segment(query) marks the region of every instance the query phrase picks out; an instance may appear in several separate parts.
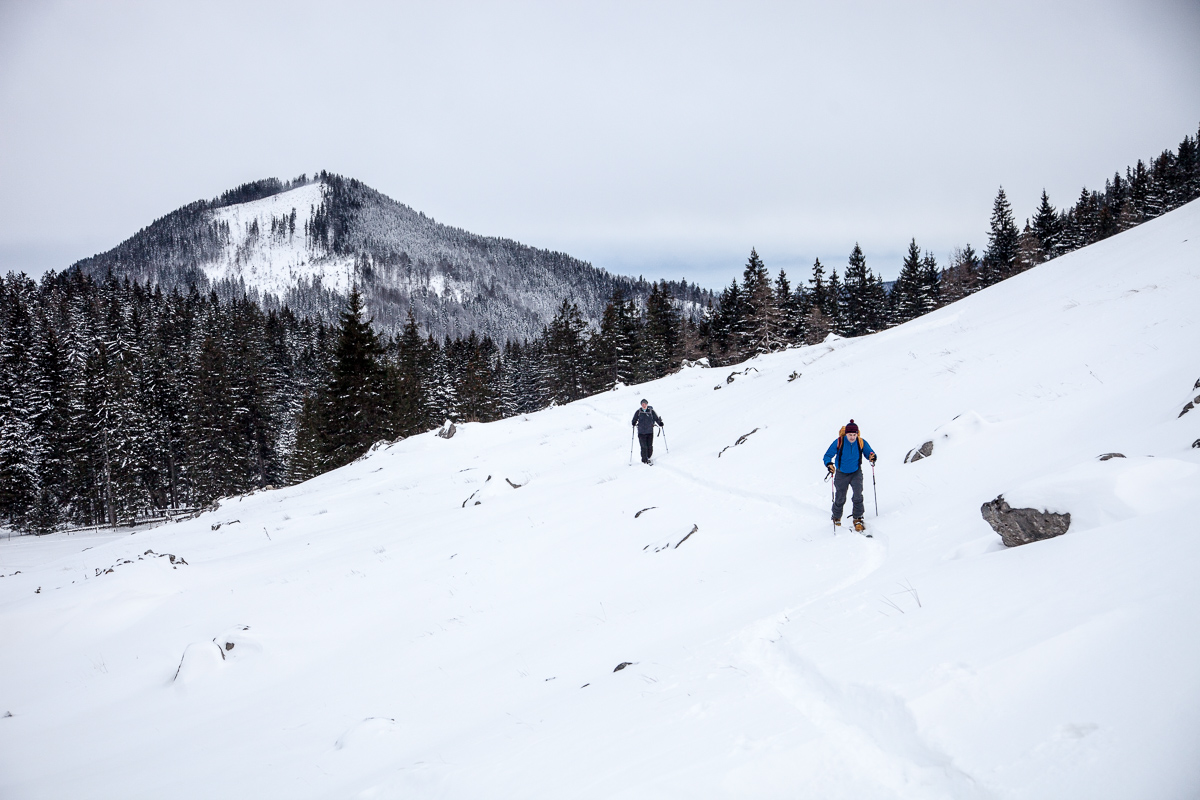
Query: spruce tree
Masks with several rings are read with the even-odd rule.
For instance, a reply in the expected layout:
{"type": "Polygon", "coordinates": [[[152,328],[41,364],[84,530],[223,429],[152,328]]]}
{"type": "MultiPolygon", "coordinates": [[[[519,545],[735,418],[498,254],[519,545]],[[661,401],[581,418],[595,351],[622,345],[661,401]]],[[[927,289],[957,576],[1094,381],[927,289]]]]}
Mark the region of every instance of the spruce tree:
{"type": "Polygon", "coordinates": [[[395,353],[392,377],[393,397],[392,401],[391,422],[394,435],[408,437],[430,429],[435,423],[429,419],[427,389],[424,378],[425,344],[421,337],[418,325],[410,308],[403,330],[396,339],[394,347],[395,353]]]}
{"type": "Polygon", "coordinates": [[[380,359],[384,351],[370,319],[364,320],[361,296],[356,286],[351,289],[346,306],[341,315],[331,379],[326,389],[323,413],[326,464],[331,468],[346,464],[358,457],[372,444],[382,437],[386,426],[385,387],[386,375],[380,359]]]}
{"type": "Polygon", "coordinates": [[[849,256],[845,279],[845,332],[851,336],[861,336],[881,330],[885,327],[886,305],[886,294],[881,280],[874,276],[867,267],[865,257],[857,242],[849,256]]]}
{"type": "Polygon", "coordinates": [[[773,351],[782,345],[777,335],[778,325],[778,311],[769,273],[753,247],[744,270],[741,301],[741,311],[737,333],[738,349],[741,355],[750,356],[773,351]]]}
{"type": "Polygon", "coordinates": [[[545,378],[546,393],[553,402],[560,404],[571,402],[584,396],[587,378],[586,359],[585,323],[577,305],[564,298],[552,322],[547,327],[543,337],[546,369],[545,378]]]}
{"type": "Polygon", "coordinates": [[[845,289],[836,269],[833,269],[830,274],[826,289],[825,315],[828,325],[828,332],[840,335],[849,335],[848,324],[848,299],[845,289]]]}
{"type": "Polygon", "coordinates": [[[645,336],[647,347],[646,360],[651,372],[651,378],[664,377],[677,367],[682,348],[681,333],[681,322],[668,286],[664,283],[654,283],[647,301],[645,336]]]}
{"type": "Polygon", "coordinates": [[[1019,234],[1014,221],[1012,210],[1004,191],[1001,186],[994,202],[990,226],[988,247],[983,258],[983,268],[979,283],[984,287],[992,285],[1013,274],[1017,259],[1019,234]]]}
{"type": "Polygon", "coordinates": [[[893,287],[890,298],[895,324],[902,324],[924,314],[922,298],[923,278],[923,268],[920,250],[914,238],[911,240],[898,277],[893,287]]]}
{"type": "Polygon", "coordinates": [[[1053,259],[1062,253],[1062,220],[1059,214],[1049,200],[1047,192],[1043,189],[1040,202],[1033,221],[1033,230],[1047,259],[1053,259]]]}

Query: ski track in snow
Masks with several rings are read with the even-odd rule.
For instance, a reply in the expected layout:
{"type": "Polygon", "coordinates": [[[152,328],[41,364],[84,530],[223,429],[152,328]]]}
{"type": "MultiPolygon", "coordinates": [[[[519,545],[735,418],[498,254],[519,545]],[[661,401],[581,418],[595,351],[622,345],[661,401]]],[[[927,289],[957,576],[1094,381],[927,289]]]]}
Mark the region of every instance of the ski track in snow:
{"type": "Polygon", "coordinates": [[[1177,416],[1200,372],[1193,345],[1200,340],[1200,202],[1123,234],[1056,260],[907,325],[865,339],[837,340],[718,369],[689,368],[669,378],[489,425],[463,424],[449,441],[430,433],[374,449],[358,462],[300,485],[226,500],[199,518],[147,531],[0,540],[0,798],[206,797],[215,790],[239,797],[932,798],[1192,797],[1200,793],[1200,621],[1200,538],[1186,512],[1200,506],[1200,410],[1177,416]],[[878,453],[878,518],[869,474],[864,476],[869,540],[846,527],[833,535],[820,455],[851,416],[878,453]],[[980,518],[979,505],[1003,493],[1014,502],[1073,513],[1067,535],[1008,551],[980,518]],[[654,466],[629,465],[629,418],[643,396],[667,419],[671,451],[656,437],[654,466]],[[904,465],[904,454],[932,440],[932,456],[904,465]]]}

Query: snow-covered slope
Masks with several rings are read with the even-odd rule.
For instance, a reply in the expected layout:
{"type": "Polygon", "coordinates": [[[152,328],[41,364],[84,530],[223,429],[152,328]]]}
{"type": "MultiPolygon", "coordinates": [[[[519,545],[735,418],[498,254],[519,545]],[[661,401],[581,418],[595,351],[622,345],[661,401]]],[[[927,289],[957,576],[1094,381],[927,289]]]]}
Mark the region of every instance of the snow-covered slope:
{"type": "Polygon", "coordinates": [[[463,425],[452,439],[416,436],[305,484],[233,500],[193,521],[136,534],[32,564],[25,540],[0,543],[0,797],[577,798],[1190,798],[1200,792],[1200,527],[1193,518],[1200,499],[1200,410],[1178,416],[1200,374],[1200,202],[1121,235],[1059,259],[912,323],[876,336],[779,353],[731,370],[687,370],[670,378],[500,423],[463,425]],[[820,454],[850,416],[878,451],[878,517],[867,499],[873,539],[832,531],[820,454]],[[1073,514],[1067,535],[1007,551],[980,517],[979,505],[999,495],[1073,514]],[[629,463],[629,418],[644,395],[668,423],[653,468],[629,463]],[[934,440],[933,457],[905,465],[906,452],[934,440]]]}
{"type": "Polygon", "coordinates": [[[338,256],[313,247],[305,235],[307,225],[324,198],[325,184],[315,182],[255,201],[223,207],[213,212],[213,221],[229,225],[229,238],[223,242],[223,252],[215,259],[201,266],[210,281],[241,280],[248,289],[281,297],[298,284],[320,280],[325,288],[343,294],[349,292],[355,260],[353,255],[338,256]],[[296,219],[287,231],[272,232],[272,220],[290,219],[294,211],[296,219]]]}

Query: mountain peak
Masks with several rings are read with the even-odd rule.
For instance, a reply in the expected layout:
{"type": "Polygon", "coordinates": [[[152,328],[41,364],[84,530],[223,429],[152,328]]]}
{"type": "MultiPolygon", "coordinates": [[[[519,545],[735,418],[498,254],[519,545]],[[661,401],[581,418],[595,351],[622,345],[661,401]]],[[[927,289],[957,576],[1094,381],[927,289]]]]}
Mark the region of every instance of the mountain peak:
{"type": "MultiPolygon", "coordinates": [[[[311,179],[304,175],[287,182],[272,178],[242,184],[212,200],[195,202],[164,216],[112,250],[78,262],[74,267],[99,278],[108,273],[186,291],[191,284],[224,296],[250,295],[269,307],[283,304],[333,319],[352,283],[357,283],[377,324],[386,330],[399,330],[409,310],[434,335],[463,335],[472,330],[500,340],[536,337],[565,297],[577,302],[585,318],[596,323],[615,288],[636,299],[649,294],[647,282],[614,275],[566,254],[530,247],[512,240],[482,236],[445,225],[353,179],[322,171],[311,179]]],[[[693,286],[672,282],[672,294],[698,309],[712,294],[693,286]]]]}

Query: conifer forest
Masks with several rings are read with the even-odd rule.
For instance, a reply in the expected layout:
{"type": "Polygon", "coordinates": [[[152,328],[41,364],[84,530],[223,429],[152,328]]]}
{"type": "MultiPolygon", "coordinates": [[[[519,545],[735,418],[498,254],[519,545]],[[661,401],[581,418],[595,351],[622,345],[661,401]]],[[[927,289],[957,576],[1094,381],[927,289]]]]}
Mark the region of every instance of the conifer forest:
{"type": "MultiPolygon", "coordinates": [[[[598,320],[568,295],[545,298],[556,310],[538,335],[528,335],[529,317],[502,336],[494,314],[487,332],[437,336],[411,311],[382,325],[369,314],[358,284],[338,300],[342,308],[336,320],[310,307],[260,303],[255,296],[206,287],[201,280],[167,283],[146,270],[119,273],[115,264],[137,265],[138,253],[126,250],[104,261],[104,272],[77,267],[36,280],[12,272],[0,281],[0,525],[35,534],[76,526],[123,524],[205,508],[223,497],[304,480],[355,460],[378,441],[408,437],[451,421],[493,421],[666,375],[702,358],[715,367],[797,345],[818,343],[830,335],[861,336],[903,323],[1048,260],[1135,226],[1200,196],[1198,140],[1188,135],[1177,148],[1115,174],[1100,191],[1083,189],[1073,205],[1059,210],[1044,192],[1033,215],[1020,227],[1003,189],[995,197],[987,241],[980,253],[966,243],[944,265],[912,239],[897,280],[889,286],[874,272],[856,243],[842,265],[815,264],[799,279],[772,272],[752,248],[742,274],[714,297],[684,283],[611,280],[598,320]]],[[[317,236],[340,243],[346,228],[323,212],[316,217],[317,236]]],[[[220,198],[226,205],[261,196],[262,186],[249,185],[220,198]]],[[[281,219],[272,235],[295,234],[295,215],[281,219]]],[[[191,244],[202,250],[220,237],[216,228],[191,244]]]]}

